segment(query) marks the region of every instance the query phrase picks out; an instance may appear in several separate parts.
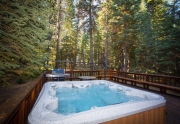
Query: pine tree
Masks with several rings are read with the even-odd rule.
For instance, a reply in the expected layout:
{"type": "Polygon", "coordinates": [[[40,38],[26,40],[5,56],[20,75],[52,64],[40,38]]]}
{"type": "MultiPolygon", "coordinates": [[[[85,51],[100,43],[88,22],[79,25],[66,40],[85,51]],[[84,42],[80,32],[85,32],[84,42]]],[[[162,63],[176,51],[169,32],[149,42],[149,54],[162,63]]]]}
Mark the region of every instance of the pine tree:
{"type": "Polygon", "coordinates": [[[131,60],[130,56],[131,50],[134,50],[132,46],[136,44],[137,37],[136,36],[136,25],[137,21],[135,17],[139,7],[139,1],[123,0],[114,0],[112,5],[113,17],[112,22],[111,20],[113,27],[112,31],[114,46],[114,48],[119,50],[118,57],[121,58],[121,70],[126,71],[127,71],[127,67],[129,66],[131,60]]]}
{"type": "Polygon", "coordinates": [[[158,63],[159,71],[162,73],[167,73],[171,75],[175,75],[179,76],[180,74],[180,55],[179,57],[180,49],[180,35],[179,37],[180,31],[180,20],[179,20],[180,15],[179,13],[180,11],[178,11],[176,2],[178,2],[179,1],[175,1],[174,3],[170,5],[169,4],[165,7],[169,9],[166,11],[165,12],[165,20],[164,18],[162,25],[161,23],[161,27],[164,27],[163,34],[161,34],[161,38],[159,46],[159,65],[158,63]]]}
{"type": "Polygon", "coordinates": [[[49,43],[47,39],[48,35],[48,27],[47,29],[48,22],[48,18],[47,14],[50,10],[48,1],[38,1],[34,0],[30,1],[20,1],[22,0],[16,1],[7,0],[5,1],[1,1],[0,8],[0,15],[1,19],[0,24],[0,55],[1,59],[0,64],[0,72],[1,82],[8,82],[8,80],[12,74],[29,77],[34,76],[40,73],[47,58],[46,50],[49,43]]]}
{"type": "Polygon", "coordinates": [[[78,6],[78,11],[80,14],[78,15],[81,15],[83,19],[88,19],[84,22],[87,22],[88,26],[87,24],[86,31],[87,29],[89,33],[90,43],[90,63],[89,61],[90,65],[90,68],[92,71],[93,67],[93,28],[95,25],[96,14],[98,10],[98,8],[100,4],[100,1],[101,0],[94,1],[96,0],[85,0],[81,1],[81,0],[78,3],[77,8],[78,6]],[[98,3],[99,3],[98,5],[97,3],[98,3]]]}

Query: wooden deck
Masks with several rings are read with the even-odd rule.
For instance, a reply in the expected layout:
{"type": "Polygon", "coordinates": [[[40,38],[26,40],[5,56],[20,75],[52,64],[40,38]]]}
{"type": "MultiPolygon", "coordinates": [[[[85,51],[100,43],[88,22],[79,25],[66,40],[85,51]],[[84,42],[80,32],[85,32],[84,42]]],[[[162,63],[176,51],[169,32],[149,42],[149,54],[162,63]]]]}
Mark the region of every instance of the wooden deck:
{"type": "MultiPolygon", "coordinates": [[[[122,83],[120,83],[120,84],[131,87],[146,91],[151,92],[158,94],[162,96],[166,99],[166,124],[180,124],[180,118],[179,120],[180,114],[180,96],[171,95],[171,94],[160,93],[159,91],[149,90],[143,88],[130,85],[122,83]]],[[[109,80],[113,82],[115,81],[109,80]]],[[[116,81],[115,83],[117,83],[116,81]]]]}
{"type": "MultiPolygon", "coordinates": [[[[162,96],[166,99],[166,124],[180,124],[180,118],[179,120],[180,116],[180,96],[176,96],[167,94],[161,93],[157,91],[150,90],[146,90],[143,88],[136,87],[128,85],[125,86],[127,86],[135,88],[146,91],[151,92],[158,94],[162,96]]],[[[123,83],[122,85],[124,85],[123,83]]]]}
{"type": "Polygon", "coordinates": [[[164,96],[164,97],[166,100],[166,111],[167,115],[166,120],[166,124],[180,124],[180,118],[179,120],[180,114],[180,97],[176,96],[172,96],[172,95],[157,93],[159,94],[163,96],[164,96]]]}
{"type": "MultiPolygon", "coordinates": [[[[44,82],[46,82],[47,78],[46,80],[44,76],[45,72],[31,82],[30,81],[31,85],[28,85],[27,88],[23,88],[18,91],[19,92],[15,94],[0,106],[0,124],[24,124],[27,122],[27,118],[30,111],[34,104],[34,103],[40,92],[44,82]]],[[[166,120],[166,124],[180,124],[180,118],[179,120],[180,115],[180,93],[178,89],[178,91],[172,90],[174,92],[178,92],[179,96],[175,96],[163,93],[153,90],[145,89],[141,87],[134,86],[123,83],[119,82],[119,83],[140,89],[143,90],[153,92],[163,96],[166,100],[166,114],[167,112],[166,120]]],[[[141,78],[147,82],[148,81],[152,78],[154,83],[164,83],[165,81],[165,84],[180,87],[180,77],[169,77],[153,75],[141,74],[139,74],[144,76],[141,78]]],[[[100,71],[70,71],[72,77],[71,80],[80,80],[76,77],[83,76],[96,76],[100,75],[100,71]]],[[[137,76],[138,74],[133,74],[136,76],[132,76],[132,72],[127,74],[131,74],[129,78],[134,77],[135,77],[134,80],[142,80],[137,76]]],[[[127,77],[128,77],[126,73],[122,73],[127,77]]]]}

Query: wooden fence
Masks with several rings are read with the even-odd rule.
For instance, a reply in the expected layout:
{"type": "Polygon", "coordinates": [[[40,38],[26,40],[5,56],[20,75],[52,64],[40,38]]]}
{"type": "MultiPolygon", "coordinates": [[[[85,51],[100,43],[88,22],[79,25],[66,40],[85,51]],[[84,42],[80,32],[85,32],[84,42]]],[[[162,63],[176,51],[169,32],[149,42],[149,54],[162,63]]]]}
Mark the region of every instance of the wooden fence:
{"type": "MultiPolygon", "coordinates": [[[[32,80],[31,85],[27,86],[26,88],[19,91],[13,96],[0,106],[0,124],[26,124],[27,122],[28,115],[30,112],[40,92],[44,82],[48,81],[45,77],[45,74],[49,73],[53,73],[50,71],[46,71],[46,72],[42,74],[33,81],[32,80]]],[[[142,81],[150,83],[154,83],[168,85],[180,88],[180,77],[167,76],[161,75],[139,74],[138,73],[122,72],[109,70],[105,71],[103,70],[101,71],[67,71],[65,72],[70,74],[70,76],[68,80],[78,79],[79,76],[95,76],[99,79],[105,79],[109,78],[110,79],[114,77],[123,77],[123,79],[127,79],[135,81],[142,81]]]]}
{"type": "Polygon", "coordinates": [[[30,83],[32,84],[23,89],[21,89],[15,94],[0,106],[0,115],[1,113],[0,120],[0,124],[26,124],[27,122],[28,115],[30,112],[40,92],[42,88],[43,83],[42,80],[43,74],[37,77],[37,78],[30,83]]]}
{"type": "Polygon", "coordinates": [[[163,84],[167,85],[180,87],[180,77],[171,76],[163,75],[159,75],[147,74],[135,73],[127,72],[123,72],[117,71],[116,74],[117,72],[117,76],[128,78],[137,80],[150,82],[163,84]]]}
{"type": "MultiPolygon", "coordinates": [[[[180,77],[171,76],[163,75],[144,74],[140,73],[125,72],[110,70],[105,71],[103,70],[99,70],[95,71],[67,71],[65,72],[70,74],[70,78],[69,78],[70,80],[74,79],[78,79],[79,76],[95,76],[99,79],[105,79],[113,77],[111,76],[116,76],[132,79],[142,81],[151,82],[155,83],[168,85],[173,86],[180,87],[180,77]]],[[[51,71],[47,71],[46,73],[52,73],[51,71]]]]}

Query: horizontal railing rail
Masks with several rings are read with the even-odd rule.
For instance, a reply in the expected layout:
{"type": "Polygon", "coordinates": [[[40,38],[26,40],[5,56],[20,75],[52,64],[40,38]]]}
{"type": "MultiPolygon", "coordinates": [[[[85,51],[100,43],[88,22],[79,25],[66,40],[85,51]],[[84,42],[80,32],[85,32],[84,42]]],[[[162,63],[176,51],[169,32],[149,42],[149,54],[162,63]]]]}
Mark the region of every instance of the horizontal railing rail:
{"type": "MultiPolygon", "coordinates": [[[[30,86],[29,84],[25,89],[20,90],[16,93],[9,99],[0,106],[0,115],[1,113],[0,120],[0,124],[26,124],[27,122],[28,116],[39,94],[41,90],[43,85],[47,80],[45,76],[49,73],[53,73],[51,72],[53,71],[50,70],[46,71],[31,82],[30,86]]],[[[80,76],[95,76],[99,79],[105,79],[109,78],[111,81],[112,77],[115,77],[119,80],[120,79],[127,81],[131,81],[132,84],[137,83],[148,85],[148,86],[152,84],[152,86],[163,87],[163,85],[168,85],[164,88],[169,88],[173,90],[179,90],[180,84],[180,77],[179,77],[160,75],[143,74],[128,72],[123,72],[111,70],[98,70],[96,71],[67,71],[65,72],[70,74],[70,80],[76,79],[80,76]]]]}
{"type": "Polygon", "coordinates": [[[30,82],[32,83],[26,87],[22,89],[22,88],[18,91],[10,98],[8,100],[1,104],[0,109],[0,115],[1,113],[0,120],[0,124],[26,124],[27,122],[28,115],[30,112],[40,92],[42,88],[43,83],[42,80],[43,74],[39,75],[37,78],[30,82]]]}
{"type": "Polygon", "coordinates": [[[149,88],[154,90],[156,89],[161,92],[163,93],[167,93],[167,90],[172,91],[180,91],[180,77],[169,76],[163,75],[141,74],[143,73],[124,72],[113,70],[108,70],[90,71],[76,71],[70,70],[72,71],[67,71],[65,72],[70,74],[69,80],[71,81],[74,79],[78,79],[79,76],[96,76],[98,80],[99,79],[105,79],[114,80],[118,82],[121,81],[121,83],[125,83],[130,82],[131,85],[136,86],[138,86],[135,84],[141,84],[145,89],[149,89],[149,88]],[[154,87],[155,88],[150,88],[150,87],[154,87]]]}
{"type": "MultiPolygon", "coordinates": [[[[78,79],[79,76],[95,76],[99,79],[104,79],[102,78],[106,79],[106,77],[111,77],[112,75],[128,78],[136,80],[151,82],[156,83],[163,84],[167,85],[180,87],[180,77],[170,76],[164,75],[160,75],[144,74],[140,73],[126,72],[112,70],[108,70],[104,71],[106,70],[90,71],[76,71],[70,70],[72,71],[67,71],[65,72],[70,74],[70,79],[78,79]]],[[[53,73],[50,70],[45,73],[53,73]]]]}
{"type": "Polygon", "coordinates": [[[137,80],[150,82],[163,84],[168,85],[180,87],[180,77],[171,76],[163,75],[159,75],[147,74],[135,73],[127,72],[123,72],[117,71],[117,76],[119,76],[123,77],[137,80]]]}

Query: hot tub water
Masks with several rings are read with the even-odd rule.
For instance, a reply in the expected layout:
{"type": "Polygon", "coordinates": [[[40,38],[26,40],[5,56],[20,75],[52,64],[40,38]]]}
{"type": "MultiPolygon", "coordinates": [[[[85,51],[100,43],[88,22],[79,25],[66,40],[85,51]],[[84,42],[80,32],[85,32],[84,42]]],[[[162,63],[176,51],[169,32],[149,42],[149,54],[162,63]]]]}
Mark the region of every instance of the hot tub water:
{"type": "Polygon", "coordinates": [[[152,110],[155,115],[157,114],[157,109],[160,111],[163,116],[165,110],[160,108],[165,108],[166,100],[160,95],[132,88],[104,80],[94,80],[92,81],[78,81],[48,82],[44,84],[42,89],[28,117],[28,124],[70,124],[68,123],[75,124],[84,124],[101,123],[114,120],[123,118],[129,120],[128,117],[131,116],[136,120],[140,119],[138,117],[142,117],[142,115],[137,113],[144,113],[144,117],[148,112],[152,110]],[[92,95],[87,92],[93,88],[100,88],[96,91],[91,91],[92,95]],[[85,100],[83,100],[82,97],[88,98],[85,100]],[[128,97],[125,99],[121,96],[128,97]],[[66,91],[66,89],[70,89],[70,91],[66,91]],[[108,94],[112,91],[112,95],[108,94]],[[136,98],[132,100],[128,98],[136,98]],[[60,95],[60,98],[56,97],[60,95]],[[74,101],[78,99],[80,101],[74,101]],[[106,103],[106,105],[103,104],[106,103]]]}
{"type": "Polygon", "coordinates": [[[80,87],[82,88],[72,87],[74,88],[66,87],[60,87],[56,88],[56,96],[58,99],[58,109],[54,110],[54,112],[63,114],[64,115],[73,114],[71,113],[76,113],[93,109],[100,107],[105,106],[123,103],[128,102],[143,100],[145,99],[137,96],[126,95],[125,93],[126,92],[122,90],[122,87],[114,88],[110,88],[113,86],[106,84],[108,85],[97,84],[93,84],[87,87],[83,88],[81,87],[84,87],[81,83],[80,87]]]}

